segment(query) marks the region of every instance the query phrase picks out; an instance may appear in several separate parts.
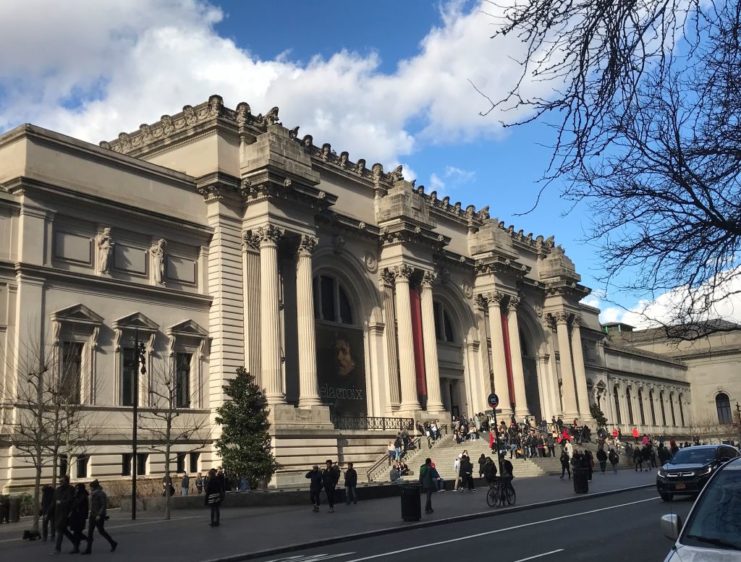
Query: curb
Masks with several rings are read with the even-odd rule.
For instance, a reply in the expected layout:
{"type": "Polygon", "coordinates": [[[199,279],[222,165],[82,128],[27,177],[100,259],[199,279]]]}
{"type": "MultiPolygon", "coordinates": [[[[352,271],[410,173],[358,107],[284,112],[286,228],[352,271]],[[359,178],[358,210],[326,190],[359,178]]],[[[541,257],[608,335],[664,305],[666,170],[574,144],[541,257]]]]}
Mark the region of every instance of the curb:
{"type": "Polygon", "coordinates": [[[533,509],[583,501],[638,490],[656,487],[654,483],[632,487],[540,502],[493,511],[479,512],[412,524],[371,530],[335,537],[330,537],[300,544],[291,544],[279,547],[248,553],[239,554],[206,560],[202,562],[237,562],[292,552],[299,550],[331,545],[361,539],[449,524],[531,510],[533,509]]]}

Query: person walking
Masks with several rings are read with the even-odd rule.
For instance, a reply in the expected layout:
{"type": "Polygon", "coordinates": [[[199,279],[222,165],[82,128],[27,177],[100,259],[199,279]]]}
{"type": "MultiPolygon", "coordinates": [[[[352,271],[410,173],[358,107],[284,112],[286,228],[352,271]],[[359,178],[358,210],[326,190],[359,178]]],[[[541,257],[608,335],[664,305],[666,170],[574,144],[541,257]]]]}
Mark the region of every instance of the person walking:
{"type": "Polygon", "coordinates": [[[205,504],[210,507],[210,527],[218,527],[220,524],[220,505],[224,498],[225,490],[222,484],[224,480],[217,475],[217,470],[212,468],[209,472],[205,487],[205,504]]]}
{"type": "Polygon", "coordinates": [[[183,476],[181,482],[181,495],[184,496],[188,496],[189,492],[190,478],[186,472],[183,476]]]}
{"type": "Polygon", "coordinates": [[[63,540],[68,523],[74,497],[74,488],[69,484],[69,475],[63,475],[60,480],[60,484],[54,492],[52,510],[56,539],[54,553],[60,553],[63,540]]]}
{"type": "Polygon", "coordinates": [[[327,458],[326,463],[326,467],[322,472],[322,482],[326,494],[329,507],[329,513],[334,513],[334,496],[335,488],[339,480],[340,474],[339,468],[335,465],[333,465],[333,461],[327,458]]]}
{"type": "Polygon", "coordinates": [[[604,450],[604,448],[600,447],[596,454],[596,457],[599,463],[601,473],[606,473],[606,466],[608,457],[607,454],[604,450]]]}
{"type": "Polygon", "coordinates": [[[83,483],[77,483],[74,488],[74,494],[71,506],[68,522],[69,529],[65,530],[65,534],[72,543],[74,547],[70,554],[80,553],[79,547],[82,540],[88,539],[83,533],[88,517],[89,508],[88,505],[88,493],[83,483]]]}
{"type": "Polygon", "coordinates": [[[617,466],[619,461],[619,457],[617,453],[614,448],[610,448],[608,455],[609,462],[611,463],[612,467],[614,473],[617,474],[617,466]]]}
{"type": "Polygon", "coordinates": [[[306,473],[305,477],[310,480],[310,500],[313,505],[313,512],[319,512],[321,490],[323,485],[322,474],[319,469],[318,465],[314,465],[312,469],[306,473]]]}
{"type": "MultiPolygon", "coordinates": [[[[51,539],[55,539],[55,527],[53,522],[54,489],[50,484],[46,484],[42,489],[41,509],[42,519],[42,537],[43,541],[46,541],[50,533],[51,539]]],[[[0,522],[2,522],[1,517],[0,522]]]]}
{"type": "Polygon", "coordinates": [[[484,474],[484,469],[486,462],[487,458],[483,452],[478,459],[479,471],[479,478],[483,478],[484,474]]]}
{"type": "Polygon", "coordinates": [[[568,478],[571,479],[570,458],[565,448],[561,451],[560,460],[562,471],[560,478],[563,479],[565,473],[568,473],[568,478]]]}
{"type": "Polygon", "coordinates": [[[357,504],[357,493],[356,489],[357,485],[357,473],[352,464],[354,463],[350,462],[346,471],[345,472],[345,479],[346,503],[348,506],[352,502],[353,504],[357,504]]]}
{"type": "Polygon", "coordinates": [[[430,458],[426,458],[425,463],[420,468],[419,481],[426,494],[425,513],[430,515],[434,511],[432,507],[431,498],[437,487],[436,482],[440,477],[437,471],[434,467],[430,458]]]}
{"type": "Polygon", "coordinates": [[[97,479],[90,483],[91,492],[89,517],[88,524],[87,547],[83,554],[91,555],[95,529],[97,529],[99,534],[108,541],[112,553],[116,550],[118,543],[109,535],[105,529],[105,522],[108,518],[107,513],[107,496],[97,479]]]}

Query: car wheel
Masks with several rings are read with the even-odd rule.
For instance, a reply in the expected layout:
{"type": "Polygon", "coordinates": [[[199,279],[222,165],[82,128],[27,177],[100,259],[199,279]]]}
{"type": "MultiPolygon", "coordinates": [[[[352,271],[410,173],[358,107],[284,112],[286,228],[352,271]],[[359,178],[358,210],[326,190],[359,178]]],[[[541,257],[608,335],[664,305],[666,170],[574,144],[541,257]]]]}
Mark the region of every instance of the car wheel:
{"type": "Polygon", "coordinates": [[[666,502],[670,502],[673,500],[673,496],[672,494],[664,493],[660,493],[660,495],[663,501],[666,502]]]}

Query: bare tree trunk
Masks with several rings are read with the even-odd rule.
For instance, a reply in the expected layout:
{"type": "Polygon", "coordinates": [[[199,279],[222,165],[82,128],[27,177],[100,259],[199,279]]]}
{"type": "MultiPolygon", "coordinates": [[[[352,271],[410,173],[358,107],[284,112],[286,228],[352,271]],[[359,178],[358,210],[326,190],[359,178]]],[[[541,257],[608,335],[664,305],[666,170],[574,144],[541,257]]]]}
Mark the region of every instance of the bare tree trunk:
{"type": "MultiPolygon", "coordinates": [[[[171,432],[172,422],[169,416],[166,425],[165,454],[165,472],[166,482],[171,482],[170,473],[170,462],[171,440],[171,432]]],[[[165,508],[165,519],[168,520],[171,518],[170,491],[170,486],[167,486],[167,490],[165,508]]]]}
{"type": "Polygon", "coordinates": [[[33,534],[39,534],[40,491],[41,487],[42,465],[42,451],[39,449],[37,453],[38,455],[35,470],[34,493],[32,508],[33,509],[32,530],[33,534]]]}

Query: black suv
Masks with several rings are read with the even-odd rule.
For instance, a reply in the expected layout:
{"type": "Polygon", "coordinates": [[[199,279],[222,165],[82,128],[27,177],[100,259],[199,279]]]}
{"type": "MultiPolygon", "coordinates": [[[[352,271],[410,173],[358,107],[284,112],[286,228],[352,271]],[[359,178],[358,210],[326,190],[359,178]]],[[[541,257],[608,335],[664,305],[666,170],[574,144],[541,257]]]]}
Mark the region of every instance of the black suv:
{"type": "Polygon", "coordinates": [[[702,489],[716,469],[724,463],[741,455],[736,448],[729,445],[704,445],[688,447],[681,449],[664,465],[657,471],[657,489],[663,501],[671,501],[674,494],[684,494],[697,495],[702,489]]]}

